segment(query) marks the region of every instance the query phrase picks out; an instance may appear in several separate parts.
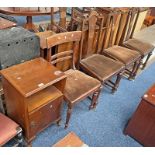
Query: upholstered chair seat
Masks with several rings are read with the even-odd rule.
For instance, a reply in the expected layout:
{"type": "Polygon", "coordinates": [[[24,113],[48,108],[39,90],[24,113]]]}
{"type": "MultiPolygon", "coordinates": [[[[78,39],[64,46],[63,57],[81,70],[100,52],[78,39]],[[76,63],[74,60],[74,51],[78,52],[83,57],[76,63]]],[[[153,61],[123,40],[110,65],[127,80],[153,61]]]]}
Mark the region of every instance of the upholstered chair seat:
{"type": "Polygon", "coordinates": [[[15,136],[17,135],[17,133],[19,125],[17,124],[9,118],[4,115],[1,113],[0,114],[0,146],[1,146],[3,145],[15,136]]]}
{"type": "Polygon", "coordinates": [[[154,46],[146,42],[144,42],[133,38],[131,39],[130,39],[124,42],[123,44],[127,47],[134,50],[138,51],[142,56],[144,56],[148,54],[153,51],[154,47],[154,46]]]}
{"type": "Polygon", "coordinates": [[[129,49],[121,46],[116,46],[118,45],[111,47],[104,50],[104,53],[113,58],[118,60],[126,65],[126,66],[130,64],[135,62],[136,60],[140,58],[140,56],[139,52],[138,52],[134,50],[129,49]]]}
{"type": "Polygon", "coordinates": [[[88,93],[86,94],[88,94],[98,89],[101,85],[100,81],[99,81],[96,79],[89,76],[84,73],[81,72],[77,70],[70,69],[65,72],[66,75],[67,73],[67,77],[64,93],[65,99],[69,101],[69,102],[73,104],[77,102],[78,100],[78,103],[80,98],[81,100],[86,92],[88,93]]]}
{"type": "Polygon", "coordinates": [[[82,69],[83,69],[94,77],[98,79],[103,82],[104,81],[111,77],[115,74],[119,72],[124,69],[124,64],[120,62],[99,54],[94,54],[91,56],[81,60],[80,65],[82,69]]]}

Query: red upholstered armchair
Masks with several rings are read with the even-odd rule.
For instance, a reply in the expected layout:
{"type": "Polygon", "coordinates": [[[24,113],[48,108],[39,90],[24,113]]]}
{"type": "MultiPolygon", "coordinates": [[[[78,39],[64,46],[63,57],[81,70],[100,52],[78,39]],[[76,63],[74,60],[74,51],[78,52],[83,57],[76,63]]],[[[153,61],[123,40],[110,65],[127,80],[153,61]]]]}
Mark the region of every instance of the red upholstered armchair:
{"type": "Polygon", "coordinates": [[[16,144],[13,146],[23,146],[23,143],[22,130],[20,126],[12,120],[6,116],[4,114],[0,113],[0,146],[2,146],[7,143],[7,142],[13,138],[16,138],[17,140],[16,144]]]}

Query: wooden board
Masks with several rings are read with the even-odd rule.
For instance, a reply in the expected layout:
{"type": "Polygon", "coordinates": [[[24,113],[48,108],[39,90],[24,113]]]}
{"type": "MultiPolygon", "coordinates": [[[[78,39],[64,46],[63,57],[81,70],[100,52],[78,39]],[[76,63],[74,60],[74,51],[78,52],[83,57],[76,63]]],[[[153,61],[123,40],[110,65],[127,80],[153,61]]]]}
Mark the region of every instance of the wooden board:
{"type": "Polygon", "coordinates": [[[79,147],[84,146],[84,142],[82,142],[80,138],[73,132],[71,132],[62,139],[54,145],[52,146],[55,147],[79,147]]]}
{"type": "Polygon", "coordinates": [[[0,17],[0,30],[13,27],[17,25],[17,24],[13,22],[0,17]]]}

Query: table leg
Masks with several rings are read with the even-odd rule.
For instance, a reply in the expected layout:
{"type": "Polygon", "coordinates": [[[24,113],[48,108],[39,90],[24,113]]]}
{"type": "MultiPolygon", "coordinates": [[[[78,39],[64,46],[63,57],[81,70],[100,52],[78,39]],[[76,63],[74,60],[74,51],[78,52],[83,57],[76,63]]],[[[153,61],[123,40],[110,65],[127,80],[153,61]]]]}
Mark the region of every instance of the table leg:
{"type": "Polygon", "coordinates": [[[33,23],[32,20],[32,16],[27,16],[26,18],[27,22],[23,27],[29,30],[33,30],[35,32],[39,32],[37,28],[33,23]]]}

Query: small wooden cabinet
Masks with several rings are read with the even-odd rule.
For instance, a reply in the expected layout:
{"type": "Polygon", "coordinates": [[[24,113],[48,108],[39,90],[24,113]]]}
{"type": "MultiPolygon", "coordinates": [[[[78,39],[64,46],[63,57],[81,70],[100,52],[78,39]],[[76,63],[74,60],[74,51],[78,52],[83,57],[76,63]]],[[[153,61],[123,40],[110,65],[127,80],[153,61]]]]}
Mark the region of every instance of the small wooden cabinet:
{"type": "Polygon", "coordinates": [[[22,64],[16,65],[1,71],[2,78],[2,82],[6,103],[7,112],[8,116],[12,118],[15,121],[20,124],[24,131],[24,135],[27,142],[30,143],[36,135],[50,124],[54,122],[60,123],[59,122],[61,119],[61,108],[63,97],[63,92],[66,80],[66,75],[55,67],[42,58],[37,58],[33,60],[29,61],[22,64]]]}
{"type": "Polygon", "coordinates": [[[143,145],[149,147],[155,147],[155,83],[145,94],[142,98],[142,99],[137,109],[133,115],[126,128],[125,129],[124,133],[132,137],[142,144],[143,145]]]}

